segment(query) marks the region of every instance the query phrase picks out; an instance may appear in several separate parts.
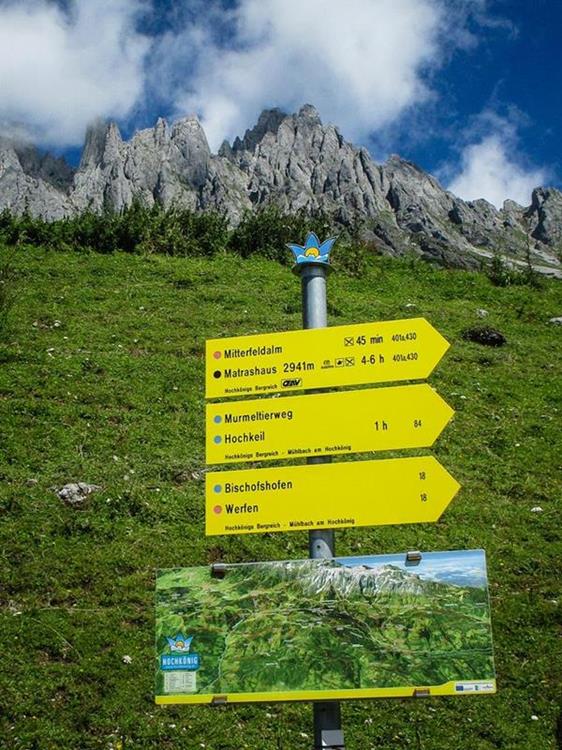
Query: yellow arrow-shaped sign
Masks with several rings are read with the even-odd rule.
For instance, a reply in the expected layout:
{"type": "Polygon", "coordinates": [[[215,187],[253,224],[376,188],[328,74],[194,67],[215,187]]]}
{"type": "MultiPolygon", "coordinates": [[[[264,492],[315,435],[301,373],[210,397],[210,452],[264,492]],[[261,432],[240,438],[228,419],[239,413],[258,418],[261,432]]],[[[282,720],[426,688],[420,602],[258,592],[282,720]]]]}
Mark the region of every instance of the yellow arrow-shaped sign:
{"type": "Polygon", "coordinates": [[[252,533],[424,522],[436,521],[456,494],[460,486],[433,456],[313,465],[219,472],[211,472],[206,475],[206,535],[252,533]]]}
{"type": "Polygon", "coordinates": [[[429,375],[449,347],[448,343],[423,317],[403,320],[370,323],[210,340],[206,341],[206,398],[212,398],[342,386],[382,382],[423,379],[429,375]]]}
{"type": "Polygon", "coordinates": [[[208,404],[206,418],[206,444],[208,464],[269,460],[431,446],[454,414],[451,408],[427,383],[395,387],[360,390],[208,404]]]}

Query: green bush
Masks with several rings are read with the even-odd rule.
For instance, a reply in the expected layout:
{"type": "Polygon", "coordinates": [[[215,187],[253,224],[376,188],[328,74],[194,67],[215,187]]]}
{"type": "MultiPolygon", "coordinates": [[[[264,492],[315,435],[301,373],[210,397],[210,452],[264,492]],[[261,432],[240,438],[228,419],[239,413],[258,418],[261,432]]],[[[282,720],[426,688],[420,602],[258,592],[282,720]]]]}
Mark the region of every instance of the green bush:
{"type": "Polygon", "coordinates": [[[486,274],[494,286],[503,287],[521,285],[526,285],[538,289],[543,288],[543,279],[533,267],[528,253],[526,265],[522,270],[511,266],[496,252],[486,270],[486,274]]]}
{"type": "Polygon", "coordinates": [[[25,213],[20,216],[13,216],[7,209],[0,214],[0,239],[8,246],[22,245],[43,246],[57,250],[89,250],[102,253],[121,251],[132,253],[157,253],[188,256],[211,256],[226,250],[230,233],[226,217],[218,212],[196,212],[174,207],[166,210],[157,204],[149,207],[137,200],[120,212],[107,210],[99,214],[89,209],[77,216],[48,222],[25,213]]]}
{"type": "Polygon", "coordinates": [[[303,244],[309,232],[314,231],[322,241],[331,235],[334,227],[332,222],[323,214],[316,214],[310,215],[303,211],[292,214],[285,213],[278,207],[274,205],[269,205],[259,209],[255,212],[247,211],[244,215],[239,225],[234,229],[230,238],[229,247],[232,251],[244,258],[254,255],[259,255],[279,262],[283,264],[289,264],[293,262],[292,252],[286,247],[287,243],[303,244]]]}
{"type": "Polygon", "coordinates": [[[333,250],[333,266],[348,275],[360,276],[365,272],[369,258],[377,251],[361,240],[357,234],[342,233],[329,218],[322,213],[310,214],[305,212],[285,213],[277,206],[271,205],[245,213],[237,227],[230,229],[225,215],[216,211],[198,212],[176,206],[165,209],[157,203],[150,207],[135,199],[131,205],[118,212],[107,210],[99,214],[89,209],[79,215],[50,222],[26,214],[15,216],[8,211],[0,213],[0,240],[9,246],[24,245],[43,246],[53,250],[83,250],[104,253],[119,251],[144,254],[160,254],[188,257],[212,257],[218,254],[234,253],[243,258],[257,255],[289,265],[295,261],[286,243],[304,244],[309,232],[314,231],[322,241],[335,234],[340,236],[333,250]]]}
{"type": "Polygon", "coordinates": [[[368,269],[369,264],[378,253],[377,249],[374,243],[366,241],[360,237],[358,233],[348,234],[346,231],[340,234],[331,254],[331,264],[335,270],[350,276],[359,278],[365,275],[368,269]]]}

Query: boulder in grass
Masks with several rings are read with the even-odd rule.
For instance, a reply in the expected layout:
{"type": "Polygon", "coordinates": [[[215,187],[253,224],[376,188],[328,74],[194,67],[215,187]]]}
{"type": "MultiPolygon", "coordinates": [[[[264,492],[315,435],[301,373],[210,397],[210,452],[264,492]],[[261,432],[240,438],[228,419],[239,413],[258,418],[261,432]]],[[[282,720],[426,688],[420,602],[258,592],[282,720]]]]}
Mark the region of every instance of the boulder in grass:
{"type": "Polygon", "coordinates": [[[506,340],[502,333],[494,329],[487,327],[478,327],[467,329],[462,333],[462,337],[467,340],[483,345],[495,347],[503,346],[506,342],[506,340]]]}
{"type": "Polygon", "coordinates": [[[58,497],[67,505],[74,508],[78,508],[82,506],[89,495],[96,491],[101,490],[100,486],[93,484],[89,484],[82,482],[70,483],[57,490],[58,497]]]}

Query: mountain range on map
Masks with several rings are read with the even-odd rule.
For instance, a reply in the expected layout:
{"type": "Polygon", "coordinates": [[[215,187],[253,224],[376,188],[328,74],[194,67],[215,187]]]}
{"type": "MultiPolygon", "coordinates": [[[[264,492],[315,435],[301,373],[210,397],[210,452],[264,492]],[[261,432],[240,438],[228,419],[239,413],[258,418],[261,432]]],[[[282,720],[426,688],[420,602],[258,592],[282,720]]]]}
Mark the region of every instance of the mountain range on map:
{"type": "Polygon", "coordinates": [[[195,210],[217,210],[225,213],[234,225],[244,213],[272,203],[287,211],[323,211],[340,225],[358,230],[362,238],[387,255],[402,255],[413,252],[445,266],[475,268],[496,252],[517,265],[531,261],[538,270],[562,276],[562,193],[554,188],[536,187],[529,207],[507,200],[499,211],[486,200],[464,201],[443,188],[436,179],[412,163],[392,155],[383,165],[376,164],[367,150],[346,142],[335,125],[324,125],[314,107],[306,105],[290,116],[277,109],[263,111],[256,125],[231,144],[224,142],[216,155],[211,152],[203,129],[196,117],[187,117],[170,124],[160,118],[154,127],[137,132],[128,142],[123,140],[115,123],[97,122],[88,129],[78,169],[74,169],[63,160],[0,136],[0,208],[54,220],[86,211],[121,210],[136,198],[148,205],[158,202],[165,207],[180,206],[195,210]]]}
{"type": "Polygon", "coordinates": [[[467,579],[459,583],[462,578],[462,570],[456,574],[443,576],[439,580],[420,575],[415,570],[407,571],[393,564],[378,564],[374,566],[368,564],[351,566],[341,564],[335,560],[325,560],[319,561],[301,560],[270,563],[268,569],[257,566],[255,571],[262,570],[262,574],[283,580],[293,580],[309,594],[320,595],[336,591],[343,596],[358,595],[368,597],[391,594],[412,595],[430,594],[444,587],[461,585],[473,588],[485,589],[486,585],[485,579],[477,582],[467,579]]]}

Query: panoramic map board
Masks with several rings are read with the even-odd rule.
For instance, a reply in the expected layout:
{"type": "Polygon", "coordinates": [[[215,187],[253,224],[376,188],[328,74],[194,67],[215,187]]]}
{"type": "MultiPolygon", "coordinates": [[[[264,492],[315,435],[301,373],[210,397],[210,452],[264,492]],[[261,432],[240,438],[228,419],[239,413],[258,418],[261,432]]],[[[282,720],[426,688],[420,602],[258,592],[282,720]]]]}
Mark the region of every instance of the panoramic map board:
{"type": "Polygon", "coordinates": [[[406,562],[406,554],[224,565],[220,577],[213,577],[210,566],[159,570],[156,585],[156,703],[190,703],[277,701],[413,696],[416,691],[432,695],[472,695],[496,692],[485,555],[483,550],[424,553],[418,565],[406,562]]]}

